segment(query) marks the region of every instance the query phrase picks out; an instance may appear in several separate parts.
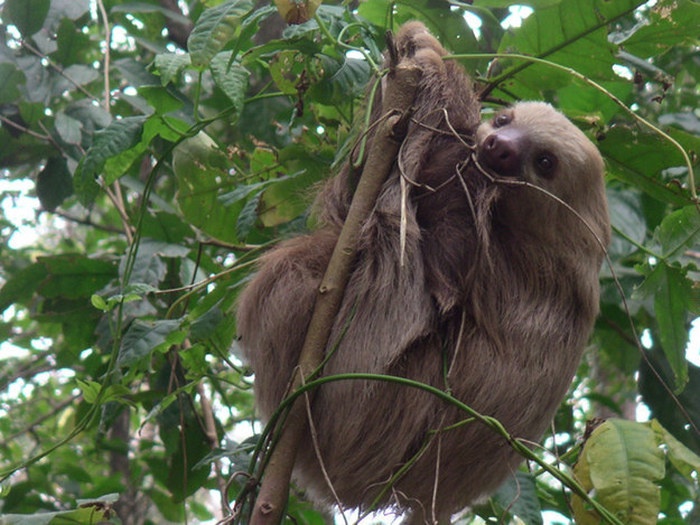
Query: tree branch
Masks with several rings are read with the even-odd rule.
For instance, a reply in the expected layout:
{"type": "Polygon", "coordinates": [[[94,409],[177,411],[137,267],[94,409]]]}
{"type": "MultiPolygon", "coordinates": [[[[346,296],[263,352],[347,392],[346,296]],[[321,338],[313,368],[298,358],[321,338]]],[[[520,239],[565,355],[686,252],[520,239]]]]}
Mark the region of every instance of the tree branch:
{"type": "MultiPolygon", "coordinates": [[[[406,130],[412,105],[417,91],[421,70],[412,59],[405,58],[391,70],[385,80],[382,112],[387,118],[382,119],[373,138],[366,163],[344,225],[317,294],[314,310],[299,361],[293,391],[302,386],[321,364],[333,324],[342,302],[344,292],[357,251],[357,242],[361,227],[372,211],[382,186],[393,166],[406,130]]],[[[266,467],[260,491],[254,506],[251,525],[268,525],[281,523],[288,496],[290,479],[299,445],[307,424],[304,400],[299,400],[292,405],[286,418],[280,439],[271,453],[271,457],[266,467]]]]}

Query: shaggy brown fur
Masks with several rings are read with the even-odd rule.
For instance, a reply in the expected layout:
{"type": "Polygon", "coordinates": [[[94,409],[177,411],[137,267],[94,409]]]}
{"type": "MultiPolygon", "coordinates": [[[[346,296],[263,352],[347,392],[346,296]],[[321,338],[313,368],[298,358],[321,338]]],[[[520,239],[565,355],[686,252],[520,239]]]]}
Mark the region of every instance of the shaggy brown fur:
{"type": "MultiPolygon", "coordinates": [[[[413,56],[424,71],[413,121],[393,172],[385,184],[374,212],[362,230],[359,253],[328,348],[338,347],[325,365],[324,376],[346,372],[365,372],[398,375],[445,389],[478,411],[498,419],[513,436],[535,441],[541,437],[567,390],[598,311],[598,273],[609,233],[601,157],[589,140],[563,116],[544,103],[519,103],[479,127],[479,106],[469,80],[458,65],[440,59],[446,52],[421,24],[413,23],[403,26],[396,39],[400,56],[413,56]],[[409,183],[404,251],[400,246],[401,176],[409,183]],[[578,216],[551,196],[523,184],[524,180],[553,194],[578,212],[578,216]],[[477,162],[493,175],[488,178],[476,168],[477,162]]],[[[318,452],[342,506],[366,508],[382,491],[391,477],[428,442],[422,457],[381,499],[381,506],[410,510],[416,521],[448,520],[451,514],[498,487],[516,468],[521,459],[503,439],[477,421],[436,433],[467,416],[422,390],[385,382],[345,381],[328,383],[319,388],[312,407],[313,425],[318,434],[319,450],[315,450],[308,435],[298,456],[294,478],[318,502],[333,504],[333,496],[319,468],[318,452]]],[[[255,372],[257,404],[262,420],[268,419],[284,396],[304,339],[318,286],[345,217],[355,180],[348,166],[322,190],[318,202],[322,227],[311,234],[285,241],[261,259],[260,270],[239,299],[238,326],[242,347],[255,372]]]]}

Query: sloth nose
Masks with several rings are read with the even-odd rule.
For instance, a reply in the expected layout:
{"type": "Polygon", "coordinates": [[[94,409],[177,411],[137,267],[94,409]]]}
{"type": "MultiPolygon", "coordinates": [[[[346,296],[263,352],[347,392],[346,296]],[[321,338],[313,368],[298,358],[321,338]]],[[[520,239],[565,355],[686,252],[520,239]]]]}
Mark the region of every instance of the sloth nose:
{"type": "Polygon", "coordinates": [[[521,164],[522,141],[519,133],[508,132],[503,130],[492,133],[486,138],[479,149],[479,161],[495,172],[501,175],[511,177],[519,176],[521,164]]]}

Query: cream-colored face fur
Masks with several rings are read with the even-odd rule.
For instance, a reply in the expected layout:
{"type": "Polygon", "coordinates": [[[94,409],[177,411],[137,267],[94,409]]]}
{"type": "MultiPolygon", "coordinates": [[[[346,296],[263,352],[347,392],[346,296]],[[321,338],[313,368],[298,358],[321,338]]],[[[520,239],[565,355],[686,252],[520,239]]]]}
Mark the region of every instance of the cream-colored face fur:
{"type": "Polygon", "coordinates": [[[559,186],[569,186],[570,184],[556,184],[556,180],[564,176],[574,176],[583,178],[583,183],[596,183],[603,174],[603,161],[597,149],[586,136],[564,116],[547,103],[539,102],[521,102],[496,114],[493,119],[482,124],[477,130],[477,140],[480,150],[492,135],[506,137],[512,146],[520,148],[515,154],[520,155],[521,163],[519,173],[502,173],[506,176],[518,176],[532,183],[555,189],[559,186]]]}
{"type": "MultiPolygon", "coordinates": [[[[545,102],[521,102],[496,114],[492,119],[480,125],[477,132],[478,159],[481,165],[493,174],[508,179],[528,182],[543,189],[559,198],[588,220],[593,220],[607,213],[600,205],[606,201],[602,196],[604,192],[604,163],[596,147],[586,136],[562,114],[545,102]],[[591,193],[599,194],[602,198],[593,199],[589,197],[591,193]]],[[[512,212],[534,214],[541,220],[570,216],[561,204],[543,192],[538,195],[530,193],[527,200],[514,198],[512,212]]]]}

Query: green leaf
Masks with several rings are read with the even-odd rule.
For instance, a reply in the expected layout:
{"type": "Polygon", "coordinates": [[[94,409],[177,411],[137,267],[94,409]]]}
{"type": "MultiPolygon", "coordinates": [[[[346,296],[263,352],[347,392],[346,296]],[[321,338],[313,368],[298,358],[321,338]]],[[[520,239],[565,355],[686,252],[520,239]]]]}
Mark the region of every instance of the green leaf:
{"type": "Polygon", "coordinates": [[[211,462],[201,462],[210,452],[211,443],[204,431],[203,425],[194,420],[193,415],[188,414],[187,421],[178,433],[178,448],[170,458],[170,469],[166,485],[170,489],[174,502],[180,502],[197,490],[201,488],[208,478],[211,467],[211,462]]]}
{"type": "MultiPolygon", "coordinates": [[[[473,5],[477,5],[481,7],[502,8],[507,8],[513,5],[513,0],[475,0],[473,5]]],[[[528,0],[527,5],[531,6],[536,9],[558,4],[562,0],[528,0]]]]}
{"type": "Polygon", "coordinates": [[[643,360],[639,367],[639,391],[642,396],[642,401],[651,409],[653,417],[659,420],[662,425],[678,439],[696,453],[700,455],[700,436],[695,429],[700,428],[700,367],[688,363],[688,370],[689,381],[684,390],[679,394],[672,393],[675,386],[673,374],[666,358],[660,350],[655,349],[647,354],[648,360],[643,360]]]}
{"type": "Polygon", "coordinates": [[[662,247],[664,259],[670,262],[677,262],[684,258],[686,250],[694,248],[700,245],[700,213],[696,206],[689,206],[673,212],[665,217],[656,232],[656,236],[662,247]]]}
{"type": "Polygon", "coordinates": [[[241,18],[253,8],[253,3],[249,0],[229,0],[217,6],[204,11],[198,20],[188,39],[188,46],[193,66],[200,68],[206,67],[214,56],[223,49],[234,36],[241,23],[241,18]]]}
{"type": "Polygon", "coordinates": [[[0,104],[12,102],[16,101],[20,96],[19,86],[25,84],[25,76],[23,72],[16,68],[13,64],[7,63],[0,63],[0,104]]]}
{"type": "Polygon", "coordinates": [[[9,277],[6,276],[6,281],[0,290],[0,312],[4,312],[11,304],[27,302],[37,290],[43,280],[46,276],[46,268],[40,263],[35,263],[28,266],[9,277]]]}
{"type": "MultiPolygon", "coordinates": [[[[518,31],[506,32],[499,46],[499,53],[518,53],[545,59],[569,67],[593,79],[613,80],[612,67],[615,62],[614,46],[608,39],[608,26],[621,17],[631,14],[644,1],[640,0],[619,0],[612,2],[601,0],[582,2],[578,0],[564,0],[559,3],[538,9],[534,14],[526,19],[518,31]]],[[[509,66],[496,80],[516,78],[517,83],[509,82],[504,86],[509,100],[514,96],[518,98],[542,98],[545,91],[561,88],[570,84],[572,76],[544,65],[528,63],[520,60],[502,61],[509,66]]]]}
{"type": "Polygon", "coordinates": [[[182,322],[178,320],[169,320],[147,321],[137,319],[131,325],[122,339],[116,366],[123,367],[128,367],[148,357],[154,352],[167,350],[170,346],[182,343],[186,335],[180,328],[182,322]]]}
{"type": "Polygon", "coordinates": [[[29,38],[42,28],[50,7],[50,0],[6,0],[2,14],[4,22],[14,24],[20,32],[24,38],[29,38]]]}
{"type": "MultiPolygon", "coordinates": [[[[579,83],[571,83],[569,86],[564,86],[557,90],[557,108],[566,114],[576,124],[584,130],[591,128],[596,131],[604,127],[607,122],[617,117],[620,111],[620,107],[607,93],[587,87],[583,88],[579,83]],[[580,122],[575,118],[581,116],[580,122]],[[591,120],[597,117],[596,121],[591,120]]],[[[634,101],[633,85],[629,81],[616,79],[617,80],[602,80],[598,83],[608,92],[629,105],[634,101]]]]}
{"type": "Polygon", "coordinates": [[[108,127],[95,133],[95,138],[93,143],[86,155],[81,161],[74,175],[74,185],[77,194],[84,205],[90,205],[96,196],[99,189],[95,180],[104,167],[107,161],[124,153],[134,146],[139,143],[146,118],[145,116],[134,116],[113,121],[108,127]]]}
{"type": "MultiPolygon", "coordinates": [[[[154,86],[141,86],[138,91],[155,111],[158,115],[162,115],[179,110],[184,105],[183,101],[178,99],[170,90],[161,86],[154,86]]],[[[153,119],[149,119],[149,124],[153,119]]]]}
{"type": "Polygon", "coordinates": [[[74,22],[68,18],[63,18],[60,23],[57,33],[56,41],[58,49],[51,56],[52,60],[66,67],[81,61],[91,46],[90,34],[86,34],[79,30],[74,22]]]}
{"type": "Polygon", "coordinates": [[[74,91],[79,86],[86,85],[100,78],[100,74],[97,69],[91,66],[76,64],[74,64],[67,67],[63,72],[64,75],[55,80],[53,88],[54,92],[60,93],[74,91]]]}
{"type": "Polygon", "coordinates": [[[128,399],[132,393],[130,389],[126,386],[121,384],[113,384],[105,388],[99,403],[103,405],[114,402],[120,403],[128,403],[128,399]]]}
{"type": "MultiPolygon", "coordinates": [[[[165,115],[159,114],[154,115],[145,122],[143,132],[142,141],[138,148],[133,148],[133,150],[142,150],[141,145],[145,146],[152,143],[154,138],[159,137],[166,141],[173,142],[177,142],[181,139],[187,136],[191,128],[191,123],[183,121],[180,117],[184,112],[176,111],[178,116],[174,116],[174,112],[165,115]]],[[[176,106],[175,100],[179,103],[179,99],[166,100],[164,96],[163,99],[153,102],[158,105],[158,110],[176,106]]],[[[171,209],[167,203],[162,201],[158,203],[164,210],[170,211],[171,209]]],[[[130,183],[124,180],[125,185],[130,183]]],[[[160,199],[156,196],[153,196],[154,199],[160,199]]]]}
{"type": "Polygon", "coordinates": [[[248,82],[250,74],[248,70],[239,63],[235,62],[231,63],[232,56],[232,52],[216,53],[211,62],[211,67],[213,78],[217,85],[226,95],[233,104],[237,114],[240,114],[248,86],[248,82]]]}
{"type": "Polygon", "coordinates": [[[164,86],[173,81],[178,77],[183,70],[191,65],[190,54],[163,53],[156,55],[154,62],[156,73],[160,75],[162,85],[164,86]]]}
{"type": "Polygon", "coordinates": [[[99,392],[101,391],[101,384],[94,381],[88,381],[77,379],[76,381],[82,393],[83,397],[87,403],[94,404],[97,400],[99,396],[99,392]]]}
{"type": "Polygon", "coordinates": [[[157,213],[148,214],[143,218],[142,225],[142,233],[143,237],[172,244],[183,246],[189,244],[196,236],[192,228],[185,221],[181,215],[174,213],[159,212],[157,213]]]}
{"type": "Polygon", "coordinates": [[[113,121],[111,116],[102,106],[93,104],[88,100],[83,99],[67,105],[65,110],[66,115],[71,117],[81,122],[83,129],[92,132],[103,128],[107,128],[113,121]]]}
{"type": "MultiPolygon", "coordinates": [[[[654,432],[646,425],[630,421],[617,419],[609,419],[595,429],[585,443],[574,472],[578,480],[589,493],[594,493],[597,501],[624,523],[632,525],[656,525],[661,503],[660,490],[657,484],[665,476],[665,459],[662,451],[658,445],[654,432]]],[[[576,523],[583,525],[597,525],[601,522],[599,516],[587,508],[579,496],[575,496],[572,502],[576,523]]]]}
{"type": "Polygon", "coordinates": [[[608,175],[632,186],[646,193],[657,200],[677,206],[686,206],[690,204],[689,198],[675,186],[666,184],[661,176],[662,172],[670,167],[683,165],[683,158],[673,145],[650,133],[640,132],[633,128],[625,126],[614,126],[607,132],[604,140],[598,142],[598,147],[605,157],[608,175]]]}
{"type": "Polygon", "coordinates": [[[685,387],[688,380],[688,367],[685,355],[685,349],[688,338],[687,324],[688,320],[688,308],[692,301],[692,284],[688,279],[684,270],[661,263],[655,266],[642,285],[639,290],[641,296],[652,296],[654,300],[654,309],[660,333],[661,345],[675,376],[677,393],[685,387]]]}
{"type": "MultiPolygon", "coordinates": [[[[123,281],[129,283],[129,290],[133,285],[146,286],[157,288],[165,277],[167,268],[163,258],[170,256],[165,254],[164,245],[168,247],[167,243],[155,242],[145,238],[140,244],[131,269],[131,273],[128,276],[124,274],[128,257],[126,256],[122,259],[120,267],[120,274],[123,281]]],[[[187,248],[178,246],[180,257],[187,253],[187,248]]]]}
{"type": "Polygon", "coordinates": [[[237,242],[234,226],[244,203],[238,202],[229,206],[220,198],[221,188],[231,184],[231,176],[228,171],[229,161],[222,152],[217,149],[215,143],[204,132],[181,143],[173,153],[173,168],[178,184],[177,200],[184,216],[193,225],[215,238],[229,242],[237,242]]]}
{"type": "Polygon", "coordinates": [[[36,193],[43,208],[48,211],[54,211],[65,199],[73,194],[73,187],[72,178],[65,161],[64,157],[50,157],[43,169],[38,173],[36,184],[36,193]]]}
{"type": "Polygon", "coordinates": [[[687,42],[693,45],[697,43],[698,33],[698,21],[700,21],[700,4],[687,0],[661,0],[652,7],[649,14],[649,22],[642,25],[628,37],[620,42],[626,51],[644,58],[655,57],[687,42]],[[680,23],[685,20],[696,22],[694,23],[680,23]]]}
{"type": "Polygon", "coordinates": [[[104,312],[108,311],[109,309],[107,302],[100,295],[94,294],[91,297],[91,304],[96,308],[104,312]]]}
{"type": "Polygon", "coordinates": [[[333,158],[333,152],[325,149],[310,151],[298,144],[293,144],[280,151],[277,162],[282,164],[285,172],[290,173],[287,177],[279,178],[267,188],[263,195],[260,210],[260,219],[265,227],[277,226],[296,218],[303,214],[309,209],[310,202],[308,189],[326,177],[331,169],[333,158]]]}
{"type": "Polygon", "coordinates": [[[236,231],[239,239],[245,239],[255,224],[257,217],[257,212],[261,197],[264,192],[260,191],[247,201],[240,213],[236,225],[236,231]]]}
{"type": "Polygon", "coordinates": [[[267,180],[251,184],[237,186],[233,191],[222,194],[220,199],[224,204],[229,205],[237,203],[246,198],[250,195],[258,192],[268,186],[277,182],[276,178],[267,180]]]}
{"type": "Polygon", "coordinates": [[[340,60],[324,55],[320,55],[321,67],[324,73],[323,78],[318,82],[313,84],[309,92],[318,102],[326,104],[339,104],[351,97],[359,96],[363,93],[371,73],[369,66],[365,60],[356,59],[344,57],[340,60]]]}
{"type": "Polygon", "coordinates": [[[498,516],[514,515],[529,525],[540,525],[543,523],[542,516],[542,509],[538,500],[535,479],[531,474],[520,471],[516,471],[514,476],[509,477],[489,499],[491,506],[490,513],[495,512],[498,516]]]}
{"type": "Polygon", "coordinates": [[[70,144],[80,144],[82,137],[82,122],[67,115],[63,111],[57,113],[55,118],[54,125],[58,134],[65,143],[70,144]]]}
{"type": "MultiPolygon", "coordinates": [[[[192,518],[186,515],[184,505],[174,505],[173,502],[172,495],[156,488],[145,489],[145,493],[155,505],[158,510],[167,521],[174,523],[181,523],[188,519],[192,518]]],[[[168,482],[168,476],[164,476],[163,482],[168,482]]]]}
{"type": "Polygon", "coordinates": [[[641,211],[641,202],[638,194],[628,191],[608,190],[608,206],[611,223],[614,230],[618,231],[621,235],[614,235],[607,252],[614,261],[638,250],[637,245],[643,245],[647,231],[647,226],[641,211]]]}
{"type": "Polygon", "coordinates": [[[191,322],[190,331],[192,340],[195,341],[206,340],[214,331],[220,322],[224,319],[224,315],[219,305],[216,305],[191,322]]]}
{"type": "Polygon", "coordinates": [[[42,295],[49,298],[61,297],[66,298],[89,298],[116,277],[116,267],[113,262],[90,258],[80,255],[63,254],[49,257],[41,257],[37,259],[44,269],[44,278],[41,282],[38,292],[42,295]]]}
{"type": "Polygon", "coordinates": [[[269,72],[277,88],[282,92],[289,95],[294,95],[296,92],[296,86],[303,71],[307,69],[305,66],[307,62],[299,60],[299,51],[295,49],[284,49],[276,53],[269,65],[269,72]]]}
{"type": "Polygon", "coordinates": [[[655,419],[650,422],[651,429],[657,434],[657,438],[659,442],[665,445],[669,459],[676,469],[692,483],[694,480],[694,473],[700,473],[700,457],[678,440],[655,419]]]}
{"type": "Polygon", "coordinates": [[[84,381],[77,378],[78,385],[82,392],[84,400],[88,403],[92,404],[99,403],[103,405],[110,402],[124,402],[127,397],[131,395],[131,391],[123,385],[119,384],[113,384],[103,388],[101,384],[93,381],[84,381]]]}

